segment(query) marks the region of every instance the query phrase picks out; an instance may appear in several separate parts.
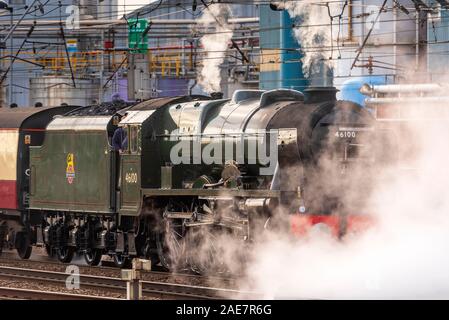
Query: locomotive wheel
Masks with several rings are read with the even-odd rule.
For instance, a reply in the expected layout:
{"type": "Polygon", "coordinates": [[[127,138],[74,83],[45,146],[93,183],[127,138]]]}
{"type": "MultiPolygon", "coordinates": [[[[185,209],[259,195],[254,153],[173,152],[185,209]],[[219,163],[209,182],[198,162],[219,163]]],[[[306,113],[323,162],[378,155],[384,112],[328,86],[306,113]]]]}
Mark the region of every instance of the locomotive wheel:
{"type": "Polygon", "coordinates": [[[129,258],[121,254],[115,254],[113,257],[114,265],[119,268],[124,269],[122,268],[127,268],[131,266],[131,262],[129,258]]]}
{"type": "Polygon", "coordinates": [[[1,256],[5,242],[4,239],[5,241],[6,228],[5,228],[2,226],[0,226],[0,256],[1,256]]]}
{"type": "Polygon", "coordinates": [[[45,245],[45,250],[48,256],[50,257],[54,257],[54,253],[50,245],[45,245]]]}
{"type": "Polygon", "coordinates": [[[72,261],[75,251],[76,250],[72,247],[65,247],[57,249],[57,257],[60,262],[65,263],[69,263],[72,261]]]}
{"type": "Polygon", "coordinates": [[[31,255],[32,251],[32,247],[30,244],[30,240],[28,234],[21,232],[17,234],[16,245],[16,249],[18,254],[21,259],[29,259],[31,255]]]}
{"type": "Polygon", "coordinates": [[[158,233],[156,241],[158,254],[161,265],[166,269],[170,271],[176,271],[183,268],[185,264],[184,258],[185,256],[185,243],[183,227],[182,225],[175,225],[173,221],[167,220],[165,223],[165,233],[158,233]]]}
{"type": "Polygon", "coordinates": [[[30,258],[32,251],[32,246],[27,246],[27,247],[19,249],[18,247],[17,251],[20,258],[25,260],[30,258]]]}
{"type": "Polygon", "coordinates": [[[151,265],[154,266],[158,265],[160,262],[159,256],[157,253],[157,248],[153,248],[150,241],[147,241],[144,251],[144,257],[149,260],[151,260],[151,265]]]}
{"type": "Polygon", "coordinates": [[[102,257],[102,251],[99,249],[91,249],[84,253],[84,258],[86,262],[89,266],[97,266],[100,264],[102,257]]]}
{"type": "Polygon", "coordinates": [[[190,229],[187,238],[187,243],[191,251],[188,255],[188,263],[192,272],[202,275],[210,273],[219,273],[226,272],[227,270],[226,266],[222,260],[223,254],[220,248],[219,242],[214,233],[214,229],[210,227],[199,227],[201,228],[190,229]]]}

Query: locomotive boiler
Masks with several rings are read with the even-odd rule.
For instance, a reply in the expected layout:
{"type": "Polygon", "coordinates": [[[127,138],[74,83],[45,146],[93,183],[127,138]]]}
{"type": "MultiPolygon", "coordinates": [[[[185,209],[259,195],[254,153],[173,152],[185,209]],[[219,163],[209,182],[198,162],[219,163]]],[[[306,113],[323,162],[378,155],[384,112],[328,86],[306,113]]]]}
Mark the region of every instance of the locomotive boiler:
{"type": "Polygon", "coordinates": [[[358,170],[377,159],[371,146],[375,132],[374,118],[359,105],[345,101],[336,101],[336,88],[311,88],[304,93],[283,89],[268,91],[248,90],[236,91],[231,99],[214,100],[204,96],[192,96],[154,99],[118,108],[89,107],[75,110],[49,120],[45,130],[45,139],[34,145],[21,145],[29,151],[29,161],[18,158],[21,168],[27,170],[29,183],[22,193],[28,201],[16,209],[19,227],[12,225],[4,214],[0,217],[5,234],[13,232],[18,239],[14,244],[23,258],[27,258],[32,245],[44,246],[50,255],[56,255],[61,262],[70,262],[75,253],[84,254],[86,262],[91,265],[99,264],[102,255],[110,255],[118,267],[125,267],[133,257],[144,257],[171,270],[187,267],[201,273],[212,271],[221,255],[218,242],[221,234],[246,244],[252,243],[267,227],[271,220],[289,221],[285,216],[298,216],[311,222],[330,217],[337,222],[339,236],[346,231],[348,219],[353,222],[361,206],[358,201],[344,197],[350,190],[364,192],[348,178],[356,169],[368,177],[369,170],[358,170]],[[127,131],[127,148],[119,153],[111,147],[111,139],[118,126],[127,131]]]}

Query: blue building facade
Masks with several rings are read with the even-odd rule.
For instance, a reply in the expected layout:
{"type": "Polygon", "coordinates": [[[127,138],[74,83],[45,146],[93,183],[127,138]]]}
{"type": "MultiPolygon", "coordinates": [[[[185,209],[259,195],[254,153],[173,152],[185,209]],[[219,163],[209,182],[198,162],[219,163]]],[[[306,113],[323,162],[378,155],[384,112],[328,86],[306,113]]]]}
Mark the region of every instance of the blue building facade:
{"type": "Polygon", "coordinates": [[[259,85],[260,89],[265,90],[280,88],[285,88],[303,91],[309,85],[303,74],[301,60],[300,47],[293,35],[293,31],[292,26],[294,22],[290,17],[287,11],[275,11],[271,9],[269,5],[260,5],[260,70],[259,85]]]}

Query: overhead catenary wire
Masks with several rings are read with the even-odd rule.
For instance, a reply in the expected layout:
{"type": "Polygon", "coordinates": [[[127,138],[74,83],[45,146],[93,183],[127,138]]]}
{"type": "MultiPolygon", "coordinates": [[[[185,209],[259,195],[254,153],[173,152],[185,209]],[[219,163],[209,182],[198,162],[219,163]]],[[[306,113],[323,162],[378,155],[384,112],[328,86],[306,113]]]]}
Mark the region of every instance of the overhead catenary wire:
{"type": "MultiPolygon", "coordinates": [[[[109,83],[113,78],[120,68],[128,61],[129,57],[129,55],[128,55],[124,57],[124,58],[117,68],[114,71],[111,75],[107,80],[103,86],[103,89],[105,89],[109,83]]],[[[138,48],[138,47],[145,37],[146,35],[149,31],[151,29],[152,23],[149,23],[145,30],[142,33],[138,42],[137,40],[134,46],[134,49],[138,48]]],[[[161,5],[162,1],[163,0],[160,0],[158,4],[153,10],[153,11],[157,9],[161,5]]],[[[126,19],[126,17],[124,14],[124,18],[126,19]]],[[[138,20],[139,19],[135,20],[138,21],[138,20]]]]}
{"type": "MultiPolygon", "coordinates": [[[[243,1],[239,2],[231,1],[230,2],[226,1],[222,1],[219,3],[226,3],[243,5],[247,5],[251,6],[263,4],[269,4],[271,1],[243,1]]],[[[177,1],[175,5],[161,5],[159,9],[169,9],[174,7],[178,7],[182,6],[182,2],[177,1]]],[[[106,5],[99,4],[95,5],[84,4],[83,7],[95,6],[99,8],[106,5]]],[[[354,3],[351,7],[367,7],[368,4],[363,5],[354,3]]],[[[344,3],[346,0],[340,0],[338,1],[326,1],[329,3],[344,3]]],[[[144,3],[141,4],[127,5],[129,7],[135,6],[137,8],[141,7],[144,3]]],[[[136,9],[141,15],[146,12],[142,12],[142,8],[136,9]]],[[[168,15],[176,13],[176,12],[168,12],[160,15],[168,15]]],[[[59,4],[52,4],[50,3],[45,6],[59,6],[59,4]]],[[[323,2],[317,1],[315,2],[311,2],[311,4],[319,4],[323,2]]],[[[184,7],[184,9],[177,12],[182,12],[186,11],[184,7]]],[[[113,11],[113,13],[117,13],[121,11],[113,11]]],[[[186,5],[189,4],[189,1],[186,1],[186,5]]],[[[112,5],[117,7],[119,5],[112,5]]],[[[110,18],[113,16],[107,16],[110,18]]]]}
{"type": "Polygon", "coordinates": [[[75,80],[74,73],[72,66],[68,49],[67,45],[64,31],[62,23],[60,25],[60,29],[61,35],[64,45],[65,52],[69,66],[70,70],[71,77],[74,89],[75,87],[76,89],[76,84],[75,80]]]}
{"type": "Polygon", "coordinates": [[[0,84],[2,84],[6,78],[7,75],[11,69],[20,52],[27,41],[27,40],[31,35],[34,29],[34,26],[31,26],[26,38],[22,41],[22,43],[14,56],[13,56],[11,61],[8,67],[2,75],[2,76],[0,79],[0,84]]]}
{"type": "MultiPolygon", "coordinates": [[[[313,48],[305,48],[305,50],[316,50],[313,48]]],[[[264,1],[260,1],[257,3],[267,3],[267,1],[263,2],[264,1]]],[[[324,48],[325,50],[328,48],[324,48]]],[[[347,49],[342,49],[345,50],[347,49]]],[[[233,3],[235,3],[234,1],[233,3]]],[[[89,29],[88,27],[87,29],[89,29]]]]}
{"type": "MultiPolygon", "coordinates": [[[[385,35],[389,35],[395,33],[392,31],[389,31],[385,32],[376,32],[375,34],[376,36],[385,35]]],[[[444,24],[440,23],[439,27],[435,27],[435,29],[446,29],[449,25],[449,24],[444,24]]],[[[414,31],[414,29],[403,29],[401,30],[395,32],[397,33],[405,33],[414,31]]],[[[449,17],[442,17],[441,19],[442,21],[447,20],[449,19],[449,17]]],[[[81,29],[91,30],[87,27],[81,27],[81,29]]],[[[157,26],[153,26],[153,30],[157,30],[158,28],[157,26]]],[[[99,35],[91,34],[91,38],[99,35]]],[[[362,35],[358,35],[360,36],[354,36],[355,38],[362,37],[362,35]]],[[[36,31],[37,33],[40,29],[36,27],[36,31]]],[[[252,30],[253,32],[257,32],[259,30],[252,30]]],[[[263,29],[263,31],[267,31],[267,29],[263,29]]],[[[124,34],[123,37],[127,37],[124,34]]],[[[386,21],[384,22],[388,22],[390,21],[386,21]]],[[[20,32],[20,28],[18,28],[19,30],[20,32]]],[[[244,32],[246,31],[242,31],[240,32],[244,32]]],[[[24,29],[23,29],[23,30],[27,31],[24,29]]],[[[160,29],[163,30],[165,29],[160,29]]],[[[151,33],[150,36],[151,38],[151,33]]]]}
{"type": "MultiPolygon", "coordinates": [[[[297,25],[293,23],[293,24],[288,26],[282,27],[276,27],[258,28],[250,30],[252,31],[271,31],[288,29],[295,28],[304,28],[325,27],[330,25],[328,24],[315,24],[313,23],[297,25]]],[[[413,21],[416,19],[413,17],[407,17],[409,18],[397,19],[384,19],[383,22],[398,22],[413,21]]],[[[95,23],[100,20],[90,19],[80,19],[80,24],[83,25],[84,23],[97,27],[95,23]]],[[[126,21],[115,20],[111,20],[106,23],[112,25],[122,24],[124,26],[126,25],[126,21]]],[[[206,30],[205,34],[210,34],[229,33],[233,31],[219,31],[207,32],[206,30]]],[[[55,23],[50,20],[45,22],[39,21],[37,25],[44,25],[46,24],[50,25],[55,23]]],[[[353,24],[365,24],[365,21],[354,21],[353,24]]],[[[182,20],[178,22],[190,23],[189,20],[182,20]]],[[[153,20],[154,25],[155,24],[159,23],[158,20],[153,20]]],[[[386,12],[390,9],[385,8],[382,12],[386,12]]],[[[164,21],[161,23],[170,23],[170,21],[164,21]]],[[[196,23],[191,20],[191,23],[196,23]]],[[[28,21],[25,18],[24,21],[28,21]]],[[[28,20],[34,20],[33,18],[28,20]]],[[[104,20],[100,22],[103,23],[104,20]]],[[[6,20],[4,23],[6,24],[6,20]]],[[[0,24],[1,26],[1,19],[0,24]]],[[[342,25],[348,24],[347,23],[342,25]]]]}
{"type": "Polygon", "coordinates": [[[377,23],[380,16],[388,0],[384,0],[382,5],[375,19],[372,23],[372,25],[364,40],[362,44],[357,51],[356,57],[355,58],[352,64],[350,69],[352,70],[356,64],[360,55],[362,52],[373,30],[376,23],[377,23]]]}
{"type": "MultiPolygon", "coordinates": [[[[242,60],[245,62],[249,63],[249,59],[248,58],[242,51],[236,42],[235,42],[231,37],[232,47],[236,49],[242,57],[242,60]]],[[[217,23],[219,25],[224,29],[226,29],[221,22],[210,9],[208,4],[203,0],[200,0],[208,11],[212,16],[217,23]]]]}

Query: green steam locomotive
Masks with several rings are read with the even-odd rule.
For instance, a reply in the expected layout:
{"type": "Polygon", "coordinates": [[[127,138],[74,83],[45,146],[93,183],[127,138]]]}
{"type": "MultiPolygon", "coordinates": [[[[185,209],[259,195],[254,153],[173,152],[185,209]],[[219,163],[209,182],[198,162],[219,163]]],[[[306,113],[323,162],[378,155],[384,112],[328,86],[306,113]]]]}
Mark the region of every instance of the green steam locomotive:
{"type": "Polygon", "coordinates": [[[375,133],[374,119],[364,108],[351,102],[337,101],[335,88],[310,88],[304,93],[284,89],[268,91],[250,90],[236,91],[231,99],[214,99],[202,96],[190,96],[154,99],[134,104],[80,107],[73,106],[0,112],[0,135],[3,140],[0,152],[0,247],[15,248],[22,259],[29,259],[33,245],[44,247],[49,255],[55,255],[62,263],[69,263],[76,254],[83,254],[88,265],[99,265],[103,255],[109,255],[118,267],[126,267],[133,257],[143,257],[170,270],[187,267],[201,274],[214,269],[222,254],[218,242],[221,236],[241,242],[245,246],[254,242],[271,226],[288,227],[292,216],[319,222],[338,215],[333,226],[339,236],[347,232],[349,220],[358,213],[359,204],[344,198],[350,189],[359,189],[348,178],[356,167],[367,167],[376,157],[371,146],[375,133]],[[118,127],[122,129],[126,138],[120,151],[113,148],[112,139],[118,127]]]}

